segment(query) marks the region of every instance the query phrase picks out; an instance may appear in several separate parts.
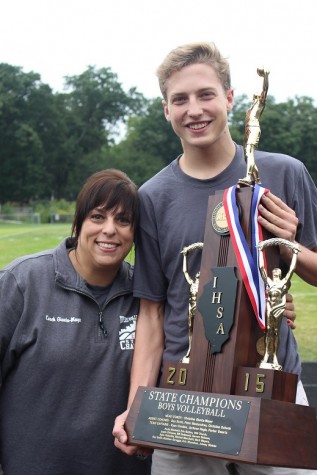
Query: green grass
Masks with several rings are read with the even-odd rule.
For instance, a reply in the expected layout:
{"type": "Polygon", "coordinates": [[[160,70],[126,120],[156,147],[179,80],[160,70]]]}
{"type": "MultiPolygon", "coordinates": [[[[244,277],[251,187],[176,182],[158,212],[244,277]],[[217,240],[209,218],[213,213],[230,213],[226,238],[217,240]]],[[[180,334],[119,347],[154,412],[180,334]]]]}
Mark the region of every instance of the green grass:
{"type": "Polygon", "coordinates": [[[317,361],[317,288],[306,283],[296,275],[292,279],[291,293],[292,293],[294,299],[296,316],[296,326],[295,334],[298,344],[300,354],[303,361],[317,361]]]}
{"type": "Polygon", "coordinates": [[[65,237],[70,235],[71,224],[44,224],[40,225],[8,224],[0,224],[0,268],[10,262],[17,257],[37,252],[46,249],[50,249],[56,247],[59,242],[65,237]]]}
{"type": "MultiPolygon", "coordinates": [[[[14,225],[0,224],[0,269],[15,258],[20,256],[37,252],[46,249],[54,248],[62,239],[70,234],[70,224],[14,225]]],[[[295,335],[299,346],[299,351],[303,361],[317,361],[317,288],[307,284],[295,275],[292,280],[292,286],[291,291],[294,298],[296,315],[297,314],[295,335]]],[[[133,249],[127,258],[127,260],[133,261],[134,257],[133,249]]]]}

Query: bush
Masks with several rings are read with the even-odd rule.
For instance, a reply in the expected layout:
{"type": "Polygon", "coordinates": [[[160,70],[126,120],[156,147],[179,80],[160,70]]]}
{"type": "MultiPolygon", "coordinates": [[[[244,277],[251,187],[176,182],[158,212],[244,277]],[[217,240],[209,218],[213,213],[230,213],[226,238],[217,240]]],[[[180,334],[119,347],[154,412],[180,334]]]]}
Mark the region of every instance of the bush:
{"type": "Polygon", "coordinates": [[[0,220],[21,223],[32,223],[36,224],[45,223],[70,223],[72,222],[75,210],[75,202],[69,202],[63,199],[59,200],[54,200],[37,202],[33,202],[27,206],[20,206],[14,203],[6,203],[0,206],[0,220]]]}
{"type": "Polygon", "coordinates": [[[71,223],[73,219],[75,208],[75,202],[69,202],[63,199],[59,200],[49,200],[51,201],[33,203],[33,210],[40,214],[42,224],[43,223],[57,223],[55,222],[64,223],[71,223]]]}

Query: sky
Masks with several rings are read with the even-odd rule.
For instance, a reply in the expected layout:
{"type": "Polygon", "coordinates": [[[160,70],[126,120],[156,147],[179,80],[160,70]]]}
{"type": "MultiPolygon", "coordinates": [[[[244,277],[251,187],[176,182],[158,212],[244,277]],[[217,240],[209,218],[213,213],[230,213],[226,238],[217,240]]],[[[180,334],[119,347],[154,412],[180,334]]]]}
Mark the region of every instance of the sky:
{"type": "Polygon", "coordinates": [[[264,67],[270,70],[268,94],[273,95],[278,103],[297,96],[308,96],[317,99],[317,0],[302,0],[298,2],[287,0],[109,0],[1,0],[0,5],[0,61],[22,67],[24,72],[34,71],[40,74],[42,82],[49,84],[54,91],[63,91],[64,77],[81,74],[89,65],[111,68],[126,91],[133,86],[148,98],[160,96],[155,70],[170,50],[185,43],[201,41],[214,41],[221,51],[230,61],[232,84],[236,95],[245,94],[252,99],[253,94],[262,91],[262,81],[257,75],[257,67],[264,67]]]}

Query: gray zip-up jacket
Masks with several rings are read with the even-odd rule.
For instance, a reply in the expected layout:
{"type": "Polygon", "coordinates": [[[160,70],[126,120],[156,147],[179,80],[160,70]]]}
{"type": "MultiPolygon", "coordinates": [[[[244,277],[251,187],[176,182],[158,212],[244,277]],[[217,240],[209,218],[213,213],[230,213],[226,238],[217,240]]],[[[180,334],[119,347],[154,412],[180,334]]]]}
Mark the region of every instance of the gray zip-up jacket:
{"type": "Polygon", "coordinates": [[[0,272],[0,355],[1,359],[0,390],[0,459],[5,475],[125,475],[140,475],[149,473],[146,463],[125,455],[115,448],[112,432],[115,417],[126,409],[129,386],[129,377],[138,308],[138,300],[132,296],[132,267],[124,261],[101,309],[85,282],[75,271],[68,257],[68,251],[72,246],[72,239],[63,241],[56,249],[17,259],[0,272]]]}

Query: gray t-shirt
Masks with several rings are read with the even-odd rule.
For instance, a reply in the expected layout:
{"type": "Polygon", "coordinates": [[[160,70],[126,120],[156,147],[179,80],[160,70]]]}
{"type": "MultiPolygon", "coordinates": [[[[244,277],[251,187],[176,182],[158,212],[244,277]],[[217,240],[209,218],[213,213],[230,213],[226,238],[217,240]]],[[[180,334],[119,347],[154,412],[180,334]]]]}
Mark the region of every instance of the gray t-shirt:
{"type": "MultiPolygon", "coordinates": [[[[246,175],[246,166],[242,147],[237,145],[235,157],[228,167],[215,178],[204,180],[195,179],[183,173],[176,159],[147,182],[140,188],[141,206],[140,232],[137,239],[134,281],[134,296],[154,301],[165,301],[165,343],[164,360],[180,360],[188,349],[188,285],[182,272],[183,258],[181,252],[183,247],[198,242],[203,242],[208,201],[209,196],[219,190],[223,190],[237,183],[238,180],[246,175]]],[[[310,249],[317,245],[317,190],[303,163],[289,156],[257,151],[255,157],[262,184],[294,210],[300,222],[296,239],[310,249]]],[[[285,371],[300,373],[300,361],[294,336],[283,319],[278,359],[285,371]]],[[[193,277],[200,269],[201,253],[196,251],[189,254],[189,268],[193,277]]]]}

